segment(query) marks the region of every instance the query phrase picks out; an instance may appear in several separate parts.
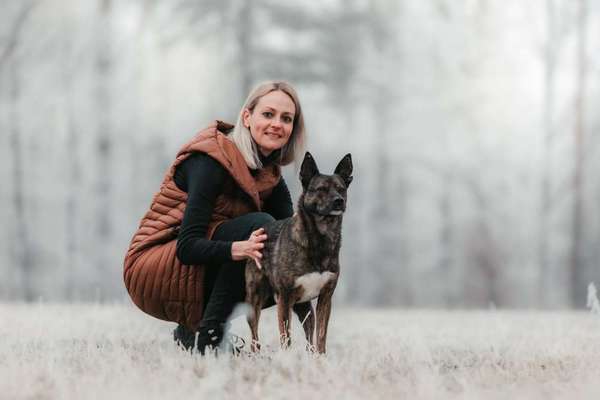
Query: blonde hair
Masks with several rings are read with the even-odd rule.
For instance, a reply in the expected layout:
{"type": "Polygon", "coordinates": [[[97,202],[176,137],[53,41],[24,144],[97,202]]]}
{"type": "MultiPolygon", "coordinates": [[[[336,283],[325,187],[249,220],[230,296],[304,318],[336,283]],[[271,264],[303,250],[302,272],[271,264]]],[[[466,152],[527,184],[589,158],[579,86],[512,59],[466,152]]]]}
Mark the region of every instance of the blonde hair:
{"type": "Polygon", "coordinates": [[[243,121],[243,112],[247,109],[252,113],[260,98],[273,91],[281,91],[289,96],[295,104],[295,112],[292,132],[288,141],[280,150],[280,156],[277,162],[280,165],[288,165],[301,156],[304,148],[305,136],[305,129],[303,115],[299,99],[297,93],[289,83],[282,81],[268,81],[260,84],[251,91],[239,113],[234,129],[228,136],[236,145],[238,149],[243,156],[249,168],[254,169],[261,168],[262,164],[256,144],[253,140],[249,129],[244,126],[243,121]]]}

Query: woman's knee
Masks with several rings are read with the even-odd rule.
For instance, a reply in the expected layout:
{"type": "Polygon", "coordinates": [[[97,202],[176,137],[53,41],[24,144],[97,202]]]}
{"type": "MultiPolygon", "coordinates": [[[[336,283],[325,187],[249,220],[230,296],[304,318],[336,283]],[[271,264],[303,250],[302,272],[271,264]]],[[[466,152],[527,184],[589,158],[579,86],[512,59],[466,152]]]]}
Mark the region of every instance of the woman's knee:
{"type": "Polygon", "coordinates": [[[213,240],[247,240],[251,233],[275,220],[270,214],[262,212],[253,212],[225,222],[218,227],[213,236],[213,240]]]}
{"type": "Polygon", "coordinates": [[[250,226],[252,231],[260,228],[276,220],[269,214],[264,212],[256,212],[248,214],[250,221],[250,226]]]}

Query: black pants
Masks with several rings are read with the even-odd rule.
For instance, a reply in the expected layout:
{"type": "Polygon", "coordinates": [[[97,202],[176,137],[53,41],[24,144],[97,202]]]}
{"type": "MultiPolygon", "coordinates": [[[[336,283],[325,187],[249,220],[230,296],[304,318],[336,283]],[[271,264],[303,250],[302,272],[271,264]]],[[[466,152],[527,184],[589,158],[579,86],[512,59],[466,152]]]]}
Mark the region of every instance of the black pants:
{"type": "MultiPolygon", "coordinates": [[[[204,290],[205,298],[205,307],[200,327],[207,327],[225,323],[237,303],[244,302],[245,298],[245,267],[247,260],[232,261],[219,265],[210,265],[206,267],[204,290]]],[[[212,240],[237,241],[247,240],[252,232],[275,220],[270,214],[259,212],[247,214],[223,223],[218,227],[213,236],[212,240]]]]}

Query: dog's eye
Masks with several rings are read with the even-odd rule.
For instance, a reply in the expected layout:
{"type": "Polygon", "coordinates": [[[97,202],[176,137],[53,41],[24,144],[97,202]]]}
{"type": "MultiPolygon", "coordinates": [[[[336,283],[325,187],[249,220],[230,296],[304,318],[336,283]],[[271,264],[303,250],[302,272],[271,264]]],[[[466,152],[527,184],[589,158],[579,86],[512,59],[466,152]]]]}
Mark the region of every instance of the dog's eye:
{"type": "Polygon", "coordinates": [[[326,187],[322,186],[321,187],[317,187],[316,190],[316,191],[320,193],[324,193],[328,191],[326,187]]]}

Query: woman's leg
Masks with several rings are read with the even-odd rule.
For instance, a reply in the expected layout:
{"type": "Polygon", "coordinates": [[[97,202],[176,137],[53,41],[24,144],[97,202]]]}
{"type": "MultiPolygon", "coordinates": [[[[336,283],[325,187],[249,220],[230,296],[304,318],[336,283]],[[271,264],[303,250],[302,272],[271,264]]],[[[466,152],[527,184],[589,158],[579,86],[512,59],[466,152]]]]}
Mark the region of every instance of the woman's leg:
{"type": "MultiPolygon", "coordinates": [[[[198,344],[199,351],[203,352],[205,345],[217,346],[221,341],[223,336],[224,325],[236,304],[245,301],[245,270],[246,260],[240,261],[230,261],[220,265],[207,266],[212,270],[206,272],[211,277],[205,282],[210,286],[205,286],[205,291],[208,295],[199,331],[198,344]]],[[[273,217],[267,213],[255,212],[225,222],[218,227],[213,236],[213,240],[239,241],[247,240],[252,232],[273,221],[273,217]]]]}

